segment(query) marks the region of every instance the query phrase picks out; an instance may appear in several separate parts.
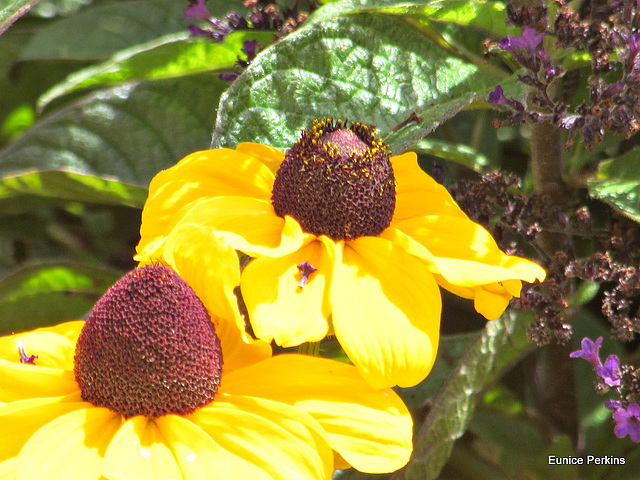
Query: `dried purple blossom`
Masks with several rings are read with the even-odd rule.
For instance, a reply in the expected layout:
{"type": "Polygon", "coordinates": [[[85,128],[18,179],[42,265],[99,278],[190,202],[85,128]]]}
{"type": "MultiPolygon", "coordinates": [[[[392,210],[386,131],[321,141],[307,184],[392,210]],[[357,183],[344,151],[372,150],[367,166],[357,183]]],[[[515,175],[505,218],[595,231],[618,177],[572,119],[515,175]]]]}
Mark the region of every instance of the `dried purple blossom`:
{"type": "Polygon", "coordinates": [[[640,442],[640,406],[635,403],[630,403],[627,408],[619,407],[612,413],[612,417],[616,424],[614,428],[614,433],[616,437],[621,439],[628,435],[633,442],[638,443],[640,442]]]}
{"type": "Polygon", "coordinates": [[[601,362],[599,358],[599,352],[604,337],[598,337],[596,341],[594,342],[587,337],[583,337],[581,344],[582,349],[577,351],[572,352],[569,356],[572,358],[582,358],[586,360],[595,368],[601,367],[601,362]]]}
{"type": "Polygon", "coordinates": [[[601,377],[606,384],[611,387],[615,387],[620,386],[621,382],[620,377],[620,359],[615,355],[609,355],[605,361],[603,366],[601,365],[596,367],[597,374],[601,377]]]}

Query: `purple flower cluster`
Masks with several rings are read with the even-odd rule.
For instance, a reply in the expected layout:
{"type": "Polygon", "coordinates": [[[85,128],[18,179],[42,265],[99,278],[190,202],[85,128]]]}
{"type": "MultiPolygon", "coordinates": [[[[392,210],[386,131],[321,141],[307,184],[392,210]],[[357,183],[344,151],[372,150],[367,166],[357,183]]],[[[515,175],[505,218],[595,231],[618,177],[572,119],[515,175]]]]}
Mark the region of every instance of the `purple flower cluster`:
{"type": "MultiPolygon", "coordinates": [[[[522,36],[508,36],[496,44],[499,49],[510,53],[516,62],[526,69],[526,73],[518,75],[517,80],[529,86],[526,103],[507,98],[496,89],[489,96],[489,102],[502,108],[516,111],[505,121],[508,125],[529,122],[548,122],[571,133],[564,147],[569,148],[574,142],[575,134],[580,133],[584,139],[587,150],[603,140],[605,131],[612,131],[628,138],[640,129],[640,110],[636,107],[640,102],[640,35],[636,19],[640,18],[640,7],[637,2],[610,2],[598,9],[592,9],[585,19],[585,13],[574,12],[571,5],[566,0],[556,0],[560,5],[552,30],[545,11],[526,9],[518,11],[507,2],[511,23],[524,26],[522,36]],[[555,51],[559,52],[557,60],[565,57],[560,50],[583,51],[591,57],[591,71],[588,77],[588,99],[570,108],[573,96],[577,93],[578,80],[572,85],[571,79],[577,71],[567,73],[563,67],[552,60],[542,45],[545,37],[555,36],[555,51]],[[565,76],[561,93],[549,94],[549,86],[561,76],[565,76]]],[[[494,122],[499,126],[505,122],[494,122]]]]}
{"type": "MultiPolygon", "coordinates": [[[[620,394],[622,390],[622,371],[619,358],[615,355],[609,355],[602,365],[599,356],[599,352],[602,343],[603,337],[597,338],[595,342],[586,337],[581,341],[581,350],[575,351],[569,355],[573,358],[582,358],[588,361],[594,368],[606,386],[612,388],[620,394]]],[[[640,406],[636,403],[622,397],[621,400],[608,400],[605,405],[607,409],[613,410],[612,417],[616,424],[614,428],[614,433],[617,438],[623,438],[628,435],[633,442],[640,443],[640,406]]],[[[605,392],[606,388],[600,390],[605,392]]]]}

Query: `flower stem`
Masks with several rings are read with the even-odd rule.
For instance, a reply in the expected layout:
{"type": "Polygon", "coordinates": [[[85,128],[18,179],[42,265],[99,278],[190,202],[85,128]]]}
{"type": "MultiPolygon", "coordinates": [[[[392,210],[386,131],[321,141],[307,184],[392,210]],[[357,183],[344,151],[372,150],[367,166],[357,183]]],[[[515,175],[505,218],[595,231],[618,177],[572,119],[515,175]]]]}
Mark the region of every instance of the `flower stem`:
{"type": "Polygon", "coordinates": [[[302,344],[298,346],[298,353],[313,356],[319,356],[320,350],[320,342],[308,342],[302,344]]]}

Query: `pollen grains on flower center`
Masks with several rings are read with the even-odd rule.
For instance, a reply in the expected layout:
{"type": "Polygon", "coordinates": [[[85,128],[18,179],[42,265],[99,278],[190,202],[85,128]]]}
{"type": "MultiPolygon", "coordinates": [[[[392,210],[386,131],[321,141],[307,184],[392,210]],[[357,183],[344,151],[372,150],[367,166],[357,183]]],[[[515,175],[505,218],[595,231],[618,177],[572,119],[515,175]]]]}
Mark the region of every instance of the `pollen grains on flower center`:
{"type": "Polygon", "coordinates": [[[97,406],[106,407],[129,418],[138,415],[155,418],[168,414],[186,415],[213,400],[219,386],[222,366],[222,355],[219,339],[206,309],[195,293],[179,275],[169,268],[161,265],[149,265],[131,271],[114,284],[96,304],[84,326],[77,342],[74,371],[83,399],[97,406]]]}
{"type": "Polygon", "coordinates": [[[347,127],[347,122],[325,118],[321,121],[314,120],[312,127],[303,131],[301,137],[287,153],[276,175],[271,198],[276,215],[283,217],[288,214],[299,222],[304,231],[317,235],[326,235],[337,241],[354,239],[363,236],[374,236],[379,234],[390,224],[395,208],[395,180],[387,146],[376,135],[375,129],[353,121],[347,127]]]}

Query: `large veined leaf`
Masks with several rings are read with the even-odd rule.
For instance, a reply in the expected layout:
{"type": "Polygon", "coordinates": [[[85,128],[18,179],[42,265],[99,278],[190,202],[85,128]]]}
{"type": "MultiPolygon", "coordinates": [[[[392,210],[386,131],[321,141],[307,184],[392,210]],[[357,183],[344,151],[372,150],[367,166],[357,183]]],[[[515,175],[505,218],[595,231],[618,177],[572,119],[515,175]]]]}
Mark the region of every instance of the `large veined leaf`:
{"type": "Polygon", "coordinates": [[[72,262],[48,262],[28,265],[0,279],[0,335],[3,335],[81,318],[89,312],[96,301],[103,295],[107,288],[120,278],[122,272],[102,267],[72,262]]]}
{"type": "Polygon", "coordinates": [[[38,102],[39,109],[43,109],[49,102],[61,96],[82,88],[115,85],[128,82],[179,77],[190,74],[206,72],[216,72],[230,69],[234,66],[245,41],[257,40],[259,44],[267,45],[272,41],[273,33],[265,31],[240,31],[231,33],[223,43],[215,43],[203,38],[189,39],[189,33],[185,31],[167,35],[144,44],[121,51],[105,62],[76,72],[41,96],[38,102]]]}
{"type": "Polygon", "coordinates": [[[42,119],[15,142],[0,152],[0,197],[5,199],[25,194],[101,203],[119,203],[140,206],[140,189],[146,189],[150,180],[157,172],[174,164],[188,153],[208,147],[210,130],[215,118],[215,107],[221,91],[226,85],[213,75],[203,74],[184,78],[152,82],[132,83],[96,92],[42,119]]]}
{"type": "Polygon", "coordinates": [[[358,14],[348,17],[312,24],[294,33],[262,52],[222,97],[213,142],[214,147],[234,146],[243,141],[265,143],[278,148],[285,148],[294,142],[302,128],[309,126],[311,119],[332,116],[376,125],[395,153],[405,150],[460,110],[485,97],[498,81],[495,77],[479,70],[477,66],[453,56],[398,16],[358,14]],[[392,133],[395,126],[407,119],[413,111],[423,120],[392,133]]]}

